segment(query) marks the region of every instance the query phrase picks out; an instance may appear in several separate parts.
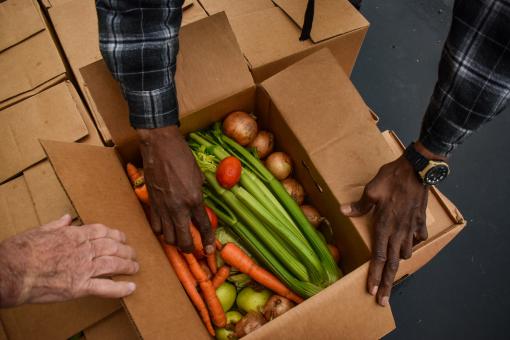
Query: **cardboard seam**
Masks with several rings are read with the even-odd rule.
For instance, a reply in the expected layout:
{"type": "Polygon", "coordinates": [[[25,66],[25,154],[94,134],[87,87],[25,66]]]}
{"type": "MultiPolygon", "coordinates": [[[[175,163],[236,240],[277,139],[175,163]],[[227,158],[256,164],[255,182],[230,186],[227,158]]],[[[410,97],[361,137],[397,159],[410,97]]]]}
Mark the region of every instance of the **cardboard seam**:
{"type": "MultiPolygon", "coordinates": [[[[123,298],[121,298],[120,301],[122,308],[126,314],[132,326],[133,326],[138,338],[141,339],[143,339],[143,337],[135,322],[130,312],[128,307],[126,305],[123,298]]],[[[113,313],[109,315],[110,317],[113,313]]]]}

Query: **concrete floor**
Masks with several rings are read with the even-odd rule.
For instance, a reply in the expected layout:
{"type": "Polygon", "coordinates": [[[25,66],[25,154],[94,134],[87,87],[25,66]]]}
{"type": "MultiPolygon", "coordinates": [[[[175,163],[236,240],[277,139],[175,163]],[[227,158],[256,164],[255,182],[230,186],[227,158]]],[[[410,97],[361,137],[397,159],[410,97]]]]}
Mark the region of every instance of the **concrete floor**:
{"type": "MultiPolygon", "coordinates": [[[[494,121],[485,126],[454,153],[451,159],[453,173],[440,188],[459,208],[468,221],[468,227],[442,252],[424,268],[396,288],[391,299],[391,305],[396,319],[397,329],[385,338],[390,339],[508,339],[510,335],[510,287],[508,283],[510,279],[510,224],[507,219],[507,201],[510,197],[510,161],[508,148],[510,143],[510,108],[494,121]]],[[[361,52],[352,79],[365,99],[381,118],[380,128],[395,130],[406,144],[417,137],[422,115],[426,107],[436,79],[437,66],[441,50],[449,28],[453,0],[409,0],[405,1],[389,0],[364,0],[362,12],[372,24],[361,52]]]]}

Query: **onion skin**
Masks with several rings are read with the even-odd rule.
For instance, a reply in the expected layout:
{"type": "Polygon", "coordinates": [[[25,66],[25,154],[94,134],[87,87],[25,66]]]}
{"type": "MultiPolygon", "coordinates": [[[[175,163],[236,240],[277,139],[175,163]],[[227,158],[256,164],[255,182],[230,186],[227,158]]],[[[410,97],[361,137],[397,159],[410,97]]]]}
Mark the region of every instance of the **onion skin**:
{"type": "Polygon", "coordinates": [[[244,316],[236,325],[235,330],[235,335],[240,338],[254,331],[264,325],[267,321],[260,312],[250,312],[244,316]]]}
{"type": "Polygon", "coordinates": [[[302,205],[301,208],[306,217],[312,225],[316,228],[318,228],[318,227],[323,220],[323,218],[320,214],[316,208],[310,205],[302,205]]]}
{"type": "Polygon", "coordinates": [[[283,179],[282,184],[285,188],[291,197],[296,201],[299,206],[303,203],[305,194],[302,185],[296,180],[292,178],[288,178],[284,180],[283,179]]]}
{"type": "Polygon", "coordinates": [[[285,179],[291,174],[292,170],[292,161],[290,157],[286,153],[280,152],[274,152],[267,157],[265,164],[269,171],[280,181],[285,179]]]}
{"type": "Polygon", "coordinates": [[[273,295],[268,301],[265,306],[263,312],[264,316],[268,322],[280,316],[288,311],[295,306],[295,303],[284,297],[276,295],[273,295]]]}
{"type": "Polygon", "coordinates": [[[329,244],[328,243],[328,248],[332,256],[336,263],[339,263],[340,259],[340,254],[339,250],[336,246],[329,244]]]}
{"type": "Polygon", "coordinates": [[[260,131],[252,142],[247,147],[256,148],[259,159],[263,159],[272,152],[274,145],[274,135],[270,132],[264,131],[260,131]]]}
{"type": "Polygon", "coordinates": [[[240,111],[236,111],[228,115],[225,119],[223,123],[223,132],[229,137],[235,140],[239,145],[245,146],[251,143],[255,138],[257,134],[258,130],[257,122],[255,120],[252,116],[245,112],[240,111]]]}

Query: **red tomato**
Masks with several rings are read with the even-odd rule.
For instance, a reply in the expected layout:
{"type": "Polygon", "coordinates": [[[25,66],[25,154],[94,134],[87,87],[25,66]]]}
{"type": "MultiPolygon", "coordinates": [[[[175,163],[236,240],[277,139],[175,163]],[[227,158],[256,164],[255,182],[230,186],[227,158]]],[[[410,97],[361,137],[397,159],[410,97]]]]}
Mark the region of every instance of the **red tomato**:
{"type": "Polygon", "coordinates": [[[213,211],[212,209],[211,209],[207,206],[205,206],[205,209],[207,213],[211,226],[211,227],[214,232],[217,228],[218,224],[218,220],[216,215],[213,211]]]}
{"type": "Polygon", "coordinates": [[[240,160],[233,156],[229,156],[221,161],[218,166],[216,172],[216,178],[221,186],[227,189],[231,188],[238,183],[242,172],[242,168],[240,160]]]}

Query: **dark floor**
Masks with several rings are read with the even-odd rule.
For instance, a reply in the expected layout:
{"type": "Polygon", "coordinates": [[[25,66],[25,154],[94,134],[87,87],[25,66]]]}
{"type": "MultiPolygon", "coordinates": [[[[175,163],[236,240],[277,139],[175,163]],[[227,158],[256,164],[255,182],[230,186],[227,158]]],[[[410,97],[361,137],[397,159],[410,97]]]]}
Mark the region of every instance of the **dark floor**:
{"type": "MultiPolygon", "coordinates": [[[[510,154],[508,150],[510,143],[510,110],[506,110],[494,121],[484,127],[455,152],[451,160],[453,173],[440,188],[459,208],[468,221],[468,227],[428,265],[395,289],[391,302],[398,328],[385,338],[390,339],[510,339],[510,222],[506,219],[508,211],[507,201],[510,197],[510,154]]],[[[380,128],[395,130],[405,143],[415,139],[419,131],[420,121],[435,83],[437,65],[442,47],[449,28],[453,0],[448,0],[364,0],[362,12],[372,24],[359,57],[353,76],[354,82],[367,102],[381,118],[380,128]]]]}

